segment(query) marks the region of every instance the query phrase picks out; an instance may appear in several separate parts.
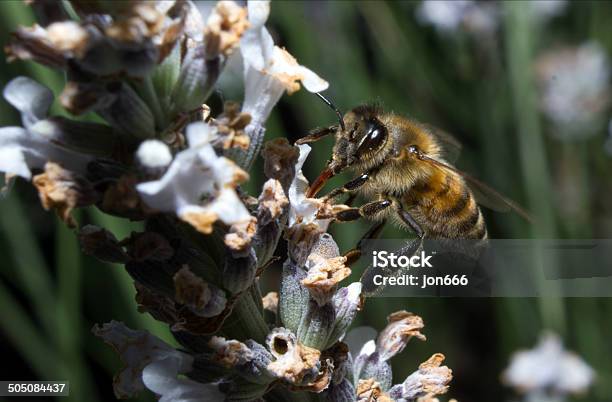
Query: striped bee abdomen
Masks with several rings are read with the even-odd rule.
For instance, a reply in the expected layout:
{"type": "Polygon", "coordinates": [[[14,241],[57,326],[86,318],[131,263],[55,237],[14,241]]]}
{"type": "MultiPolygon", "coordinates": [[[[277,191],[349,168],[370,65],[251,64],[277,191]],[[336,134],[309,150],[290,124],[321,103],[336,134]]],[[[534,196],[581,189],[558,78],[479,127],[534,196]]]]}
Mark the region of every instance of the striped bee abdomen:
{"type": "Polygon", "coordinates": [[[406,205],[427,234],[427,238],[466,239],[483,239],[487,237],[486,225],[481,211],[472,193],[461,177],[452,173],[436,172],[426,181],[416,184],[404,198],[406,205]]]}

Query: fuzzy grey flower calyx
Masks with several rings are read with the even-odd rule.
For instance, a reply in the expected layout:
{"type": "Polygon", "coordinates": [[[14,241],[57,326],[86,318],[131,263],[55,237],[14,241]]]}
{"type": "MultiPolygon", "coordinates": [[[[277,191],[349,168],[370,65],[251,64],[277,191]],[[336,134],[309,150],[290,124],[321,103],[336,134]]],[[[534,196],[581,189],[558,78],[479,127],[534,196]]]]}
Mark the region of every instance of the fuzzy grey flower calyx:
{"type": "Polygon", "coordinates": [[[448,389],[448,384],[452,379],[452,370],[445,366],[440,366],[445,359],[444,354],[436,353],[420,365],[418,370],[410,375],[406,379],[402,384],[396,385],[388,392],[397,402],[407,402],[420,397],[440,395],[446,393],[448,389]]]}
{"type": "Polygon", "coordinates": [[[302,317],[308,305],[309,299],[309,291],[301,284],[301,280],[305,278],[306,274],[304,270],[288,258],[283,265],[280,288],[279,313],[283,325],[294,333],[298,331],[302,317]]]}

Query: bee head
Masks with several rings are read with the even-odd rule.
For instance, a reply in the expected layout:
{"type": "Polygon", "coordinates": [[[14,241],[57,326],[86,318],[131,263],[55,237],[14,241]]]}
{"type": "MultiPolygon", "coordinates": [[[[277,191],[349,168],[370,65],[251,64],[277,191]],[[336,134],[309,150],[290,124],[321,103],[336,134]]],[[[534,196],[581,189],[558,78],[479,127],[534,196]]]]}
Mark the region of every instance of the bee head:
{"type": "Polygon", "coordinates": [[[376,106],[367,105],[357,107],[345,114],[343,119],[346,126],[346,130],[339,130],[336,139],[332,160],[336,173],[345,168],[377,159],[377,155],[385,148],[389,136],[387,128],[380,120],[381,109],[376,106]]]}

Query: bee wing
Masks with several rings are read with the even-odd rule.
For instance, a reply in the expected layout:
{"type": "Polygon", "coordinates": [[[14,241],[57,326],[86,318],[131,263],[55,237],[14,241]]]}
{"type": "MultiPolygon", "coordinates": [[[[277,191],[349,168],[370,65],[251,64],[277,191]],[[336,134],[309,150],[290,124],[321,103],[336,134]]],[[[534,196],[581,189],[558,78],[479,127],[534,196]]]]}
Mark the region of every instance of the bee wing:
{"type": "Polygon", "coordinates": [[[505,197],[498,192],[482,182],[466,173],[439,160],[421,154],[420,159],[433,165],[441,169],[445,169],[456,173],[463,177],[473,194],[478,204],[497,211],[504,212],[514,211],[527,221],[533,224],[533,221],[528,212],[511,200],[505,197]]]}
{"type": "Polygon", "coordinates": [[[445,131],[439,128],[429,124],[425,123],[419,123],[422,127],[436,138],[442,147],[442,158],[450,163],[454,163],[458,158],[461,152],[462,146],[460,142],[452,135],[445,131]]]}

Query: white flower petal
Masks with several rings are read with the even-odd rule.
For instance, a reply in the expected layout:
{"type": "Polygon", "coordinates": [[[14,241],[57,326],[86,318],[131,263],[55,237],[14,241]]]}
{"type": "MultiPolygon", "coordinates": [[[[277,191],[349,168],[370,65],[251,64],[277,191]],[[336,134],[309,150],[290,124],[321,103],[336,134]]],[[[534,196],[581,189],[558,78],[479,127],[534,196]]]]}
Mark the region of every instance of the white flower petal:
{"type": "Polygon", "coordinates": [[[274,42],[268,30],[264,27],[252,27],[243,34],[240,43],[241,53],[244,60],[245,69],[248,67],[252,67],[261,73],[265,69],[272,57],[274,48],[274,42]]]}
{"type": "Polygon", "coordinates": [[[46,162],[51,161],[59,164],[66,169],[78,172],[83,172],[87,164],[91,159],[90,156],[72,151],[61,147],[51,142],[45,137],[34,132],[20,127],[2,127],[0,130],[0,151],[6,152],[5,157],[0,164],[0,171],[8,173],[16,174],[27,179],[31,179],[31,169],[38,168],[43,168],[46,162]],[[17,155],[18,151],[21,155],[17,155]]]}
{"type": "Polygon", "coordinates": [[[186,134],[187,142],[190,148],[194,148],[204,144],[210,143],[213,140],[216,133],[216,128],[204,122],[196,122],[188,125],[186,129],[186,134]]]}
{"type": "Polygon", "coordinates": [[[549,130],[551,134],[561,139],[567,140],[585,138],[592,135],[598,134],[606,122],[605,115],[610,97],[609,82],[611,69],[609,60],[603,47],[595,42],[587,42],[578,47],[571,47],[554,50],[545,53],[539,57],[535,65],[539,80],[540,88],[540,104],[544,113],[555,126],[555,130],[549,130]]]}
{"type": "Polygon", "coordinates": [[[311,150],[309,145],[304,144],[298,146],[300,151],[299,157],[295,167],[296,174],[293,181],[290,186],[288,193],[290,203],[290,207],[288,221],[289,228],[299,222],[303,224],[316,223],[322,231],[326,231],[331,219],[317,219],[316,216],[321,204],[320,200],[312,198],[306,198],[305,194],[308,188],[308,180],[303,176],[302,167],[311,150]]]}
{"type": "Polygon", "coordinates": [[[251,25],[251,29],[258,29],[262,27],[266,22],[269,16],[270,10],[270,0],[251,0],[247,2],[248,18],[251,25]]]}
{"type": "Polygon", "coordinates": [[[538,344],[534,349],[522,351],[515,353],[508,368],[503,372],[503,378],[505,382],[521,391],[534,392],[541,392],[551,389],[562,394],[582,392],[588,388],[594,379],[594,372],[584,361],[577,356],[564,350],[561,340],[557,335],[549,333],[543,336],[538,344]]]}
{"type": "Polygon", "coordinates": [[[27,179],[31,179],[31,173],[26,162],[21,148],[16,146],[0,147],[0,172],[3,172],[17,175],[27,179]]]}
{"type": "Polygon", "coordinates": [[[285,50],[275,46],[273,50],[272,59],[267,62],[268,67],[267,72],[277,77],[285,86],[289,93],[294,92],[299,85],[296,84],[297,81],[301,81],[306,89],[311,92],[321,92],[328,88],[329,84],[325,80],[321,79],[318,75],[307,68],[298,64],[296,59],[290,53],[285,50]]]}
{"type": "Polygon", "coordinates": [[[220,193],[216,199],[208,205],[208,210],[217,214],[219,217],[225,224],[230,225],[237,223],[249,221],[252,218],[233,189],[224,188],[220,193]]]}
{"type": "Polygon", "coordinates": [[[417,10],[417,19],[422,23],[432,25],[443,31],[453,31],[457,29],[463,20],[466,11],[468,7],[472,6],[473,0],[426,0],[422,2],[417,10]]]}
{"type": "Polygon", "coordinates": [[[26,128],[33,124],[37,121],[45,118],[54,99],[53,94],[48,88],[27,77],[20,76],[10,81],[5,87],[3,93],[4,98],[13,106],[22,113],[22,119],[23,123],[26,128]]]}
{"type": "Polygon", "coordinates": [[[105,342],[113,347],[119,354],[124,366],[115,378],[114,383],[115,396],[122,398],[132,397],[144,388],[143,377],[142,373],[146,366],[157,361],[169,361],[174,371],[174,379],[178,373],[186,373],[192,369],[193,357],[185,353],[176,350],[158,338],[145,331],[139,331],[131,330],[122,323],[116,321],[112,321],[101,326],[94,326],[93,333],[97,336],[101,337],[105,342]]]}
{"type": "Polygon", "coordinates": [[[376,344],[374,340],[370,340],[364,344],[359,353],[359,355],[368,356],[372,355],[375,352],[376,348],[376,344]]]}
{"type": "Polygon", "coordinates": [[[151,207],[161,211],[174,212],[180,217],[190,214],[214,213],[218,219],[229,225],[250,220],[251,216],[235,191],[237,184],[247,176],[233,161],[222,156],[218,156],[210,143],[214,136],[214,130],[205,123],[193,123],[187,127],[187,135],[190,148],[178,153],[163,176],[158,180],[141,183],[136,187],[145,203],[151,207]]]}
{"type": "Polygon", "coordinates": [[[142,142],[136,152],[136,156],[141,165],[150,168],[162,168],[168,166],[172,160],[172,155],[168,146],[160,140],[147,140],[142,142]]]}
{"type": "Polygon", "coordinates": [[[171,356],[165,359],[153,362],[145,367],[142,374],[142,379],[145,386],[153,392],[161,396],[158,402],[221,402],[225,400],[224,395],[219,391],[217,387],[211,384],[204,384],[185,378],[177,378],[179,373],[184,373],[185,369],[181,360],[171,356]]]}

